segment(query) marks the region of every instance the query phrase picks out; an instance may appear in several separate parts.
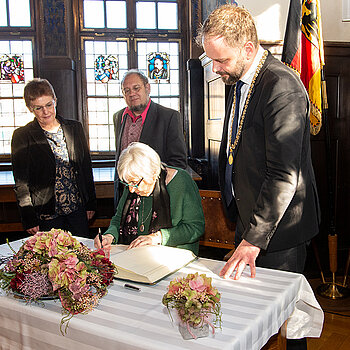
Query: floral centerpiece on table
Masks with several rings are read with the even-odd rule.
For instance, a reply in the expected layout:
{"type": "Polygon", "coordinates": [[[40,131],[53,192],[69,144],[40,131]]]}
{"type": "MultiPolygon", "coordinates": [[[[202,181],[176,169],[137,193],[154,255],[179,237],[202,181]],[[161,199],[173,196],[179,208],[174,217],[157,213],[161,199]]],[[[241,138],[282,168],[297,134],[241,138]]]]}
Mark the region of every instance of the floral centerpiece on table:
{"type": "Polygon", "coordinates": [[[61,323],[61,330],[63,334],[62,327],[66,323],[65,330],[66,332],[69,321],[76,313],[87,313],[97,306],[99,299],[107,293],[107,286],[112,282],[115,268],[112,262],[105,257],[103,250],[92,251],[76,239],[68,232],[58,229],[53,229],[47,232],[38,232],[26,240],[17,253],[11,257],[0,271],[0,287],[22,297],[29,302],[51,297],[60,299],[63,309],[63,317],[61,323]]]}
{"type": "Polygon", "coordinates": [[[203,274],[199,275],[198,272],[194,274],[188,274],[186,277],[178,278],[170,282],[167,293],[163,297],[162,303],[169,309],[171,308],[176,310],[179,318],[179,328],[182,335],[185,339],[197,338],[197,336],[203,336],[208,335],[210,325],[214,335],[215,327],[221,328],[221,307],[220,300],[221,296],[217,289],[213,287],[211,283],[212,279],[203,274]],[[203,335],[203,328],[207,328],[206,329],[203,335]],[[186,335],[184,331],[189,334],[186,335]]]}

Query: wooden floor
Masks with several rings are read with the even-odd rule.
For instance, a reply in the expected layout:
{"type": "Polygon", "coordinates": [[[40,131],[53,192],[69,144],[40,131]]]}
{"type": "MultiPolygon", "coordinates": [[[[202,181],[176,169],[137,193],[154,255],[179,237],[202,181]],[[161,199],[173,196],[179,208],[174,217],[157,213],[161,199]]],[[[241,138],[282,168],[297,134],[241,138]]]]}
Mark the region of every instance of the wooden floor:
{"type": "Polygon", "coordinates": [[[308,338],[308,350],[329,350],[333,349],[342,350],[350,350],[350,312],[343,313],[348,317],[327,313],[326,311],[325,315],[325,319],[323,331],[321,337],[317,339],[315,338],[308,338]]]}
{"type": "MultiPolygon", "coordinates": [[[[350,297],[344,299],[332,300],[322,298],[318,296],[315,291],[315,294],[324,312],[324,324],[322,333],[320,338],[308,338],[308,350],[350,350],[350,297]]],[[[268,344],[262,350],[280,350],[279,343],[281,340],[276,336],[271,338],[268,344]]],[[[313,281],[309,281],[311,286],[314,287],[313,281]]]]}

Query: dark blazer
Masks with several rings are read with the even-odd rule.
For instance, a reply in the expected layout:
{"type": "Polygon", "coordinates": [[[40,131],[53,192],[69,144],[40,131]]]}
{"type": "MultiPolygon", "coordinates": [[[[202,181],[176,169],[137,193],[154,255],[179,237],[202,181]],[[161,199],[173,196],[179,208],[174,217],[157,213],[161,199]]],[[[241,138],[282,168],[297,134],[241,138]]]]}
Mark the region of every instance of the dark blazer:
{"type": "MultiPolygon", "coordinates": [[[[237,219],[237,229],[244,240],[267,251],[276,251],[290,248],[309,240],[318,233],[320,214],[315,178],[311,160],[310,139],[309,100],[305,88],[297,75],[269,53],[267,58],[257,78],[246,113],[241,136],[234,155],[233,184],[235,195],[234,208],[229,212],[224,199],[223,203],[228,215],[233,220],[237,219]]],[[[227,159],[226,151],[229,115],[233,98],[233,87],[230,93],[219,155],[219,181],[222,194],[224,189],[225,166],[227,159]]]]}
{"type": "MultiPolygon", "coordinates": [[[[53,215],[55,211],[55,197],[54,190],[55,186],[56,164],[54,155],[43,131],[36,119],[26,125],[15,130],[13,134],[11,146],[12,150],[11,154],[13,173],[15,181],[15,191],[22,222],[25,230],[39,225],[39,218],[41,214],[53,215]]],[[[82,126],[79,121],[69,120],[56,116],[63,130],[67,146],[70,161],[74,168],[77,184],[84,206],[86,210],[96,210],[96,198],[91,165],[90,153],[84,132],[82,126]]]]}
{"type": "MultiPolygon", "coordinates": [[[[163,106],[151,101],[151,103],[142,129],[139,141],[148,145],[154,149],[159,155],[162,161],[168,165],[185,169],[187,165],[187,154],[185,141],[180,122],[180,116],[178,112],[172,109],[163,106]]],[[[115,113],[113,117],[115,130],[116,148],[116,160],[118,160],[121,152],[121,144],[122,136],[126,119],[125,117],[122,123],[122,116],[125,108],[115,113]]]]}

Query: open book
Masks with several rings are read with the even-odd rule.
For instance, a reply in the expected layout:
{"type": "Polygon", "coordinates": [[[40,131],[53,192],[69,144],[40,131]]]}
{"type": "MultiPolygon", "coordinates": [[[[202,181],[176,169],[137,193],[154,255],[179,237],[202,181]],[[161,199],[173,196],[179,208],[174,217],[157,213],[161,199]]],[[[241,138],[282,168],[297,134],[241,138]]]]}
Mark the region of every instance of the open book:
{"type": "Polygon", "coordinates": [[[184,249],[177,248],[159,245],[155,246],[144,246],[126,250],[126,246],[117,245],[112,247],[110,259],[117,267],[117,271],[114,277],[120,279],[149,284],[154,284],[163,278],[175,272],[197,258],[192,251],[184,249]]]}

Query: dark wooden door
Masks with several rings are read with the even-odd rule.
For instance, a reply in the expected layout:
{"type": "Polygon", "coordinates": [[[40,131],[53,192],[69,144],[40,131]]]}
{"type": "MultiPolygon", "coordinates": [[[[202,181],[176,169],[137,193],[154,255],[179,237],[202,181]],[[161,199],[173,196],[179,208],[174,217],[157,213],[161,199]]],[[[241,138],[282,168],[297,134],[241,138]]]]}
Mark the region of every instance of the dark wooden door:
{"type": "Polygon", "coordinates": [[[315,171],[320,199],[322,214],[321,232],[317,239],[318,244],[321,248],[321,254],[325,252],[327,248],[327,235],[333,232],[329,229],[331,216],[334,215],[334,224],[335,232],[338,236],[338,246],[340,269],[344,266],[344,262],[350,242],[349,226],[347,221],[350,216],[350,106],[350,45],[347,43],[326,43],[325,48],[325,66],[324,70],[326,80],[329,109],[328,107],[327,118],[323,118],[323,125],[319,134],[311,138],[313,163],[315,171]],[[326,125],[324,125],[328,121],[330,144],[330,150],[327,149],[326,125]]]}

